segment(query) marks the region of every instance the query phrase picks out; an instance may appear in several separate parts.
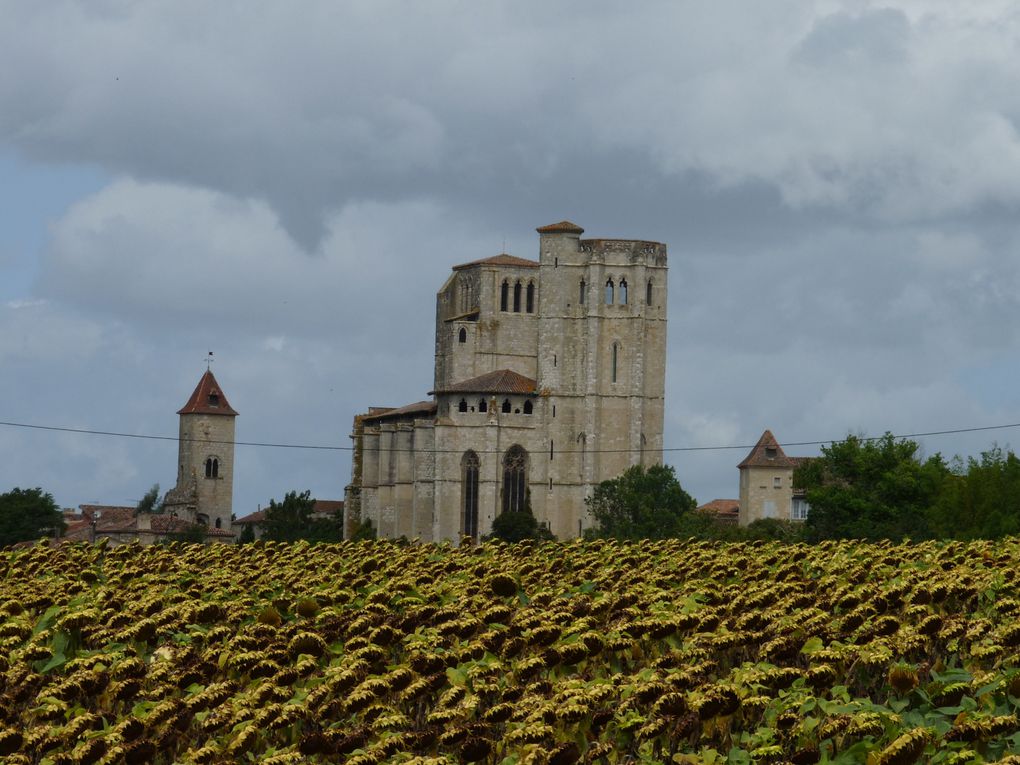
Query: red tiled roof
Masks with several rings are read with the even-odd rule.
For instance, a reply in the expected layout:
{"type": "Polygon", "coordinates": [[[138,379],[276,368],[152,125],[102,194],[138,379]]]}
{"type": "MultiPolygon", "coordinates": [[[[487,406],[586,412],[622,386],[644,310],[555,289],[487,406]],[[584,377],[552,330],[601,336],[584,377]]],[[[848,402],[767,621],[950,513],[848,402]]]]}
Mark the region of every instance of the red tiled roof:
{"type": "Polygon", "coordinates": [[[264,522],[266,511],[264,510],[258,510],[234,521],[234,523],[244,525],[264,522]]]}
{"type": "MultiPolygon", "coordinates": [[[[80,505],[81,519],[68,523],[64,538],[89,538],[91,521],[96,520],[95,530],[96,534],[113,533],[145,533],[149,532],[159,534],[178,533],[187,531],[193,524],[169,514],[154,514],[150,516],[150,529],[139,529],[135,507],[92,505],[80,505]]],[[[210,527],[205,530],[208,536],[234,536],[229,530],[210,527]]]]}
{"type": "Polygon", "coordinates": [[[699,512],[709,513],[718,520],[725,523],[737,523],[739,519],[739,500],[735,499],[716,499],[697,508],[699,512]]]}
{"type": "Polygon", "coordinates": [[[435,394],[450,393],[492,393],[535,394],[537,387],[537,381],[508,369],[503,369],[481,375],[452,385],[442,390],[430,391],[435,394]]]}
{"type": "Polygon", "coordinates": [[[388,409],[384,411],[379,411],[362,417],[362,422],[375,421],[414,414],[428,415],[435,414],[437,407],[436,402],[428,400],[417,402],[401,407],[388,409]]]}
{"type": "Polygon", "coordinates": [[[739,464],[737,468],[752,467],[771,467],[794,468],[798,466],[798,460],[787,457],[770,430],[765,430],[755,446],[744,460],[739,464]],[[772,450],[772,456],[767,455],[772,450]]]}
{"type": "Polygon", "coordinates": [[[537,268],[540,266],[539,262],[511,255],[504,253],[495,256],[454,266],[453,270],[461,270],[471,267],[483,265],[504,266],[527,268],[537,268]]]}
{"type": "Polygon", "coordinates": [[[715,499],[698,507],[697,511],[708,511],[720,514],[739,513],[739,499],[715,499]]]}
{"type": "Polygon", "coordinates": [[[540,227],[535,230],[540,234],[551,233],[573,233],[580,234],[584,232],[584,229],[569,221],[565,220],[560,222],[540,227]]]}
{"type": "Polygon", "coordinates": [[[231,408],[223,392],[211,371],[206,370],[185,406],[176,413],[180,414],[205,414],[237,416],[237,412],[231,408]]]}
{"type": "Polygon", "coordinates": [[[86,524],[91,524],[95,518],[97,531],[115,529],[128,526],[134,523],[136,508],[131,506],[79,505],[82,517],[86,524]]]}
{"type": "Polygon", "coordinates": [[[343,512],[344,500],[321,500],[315,499],[313,507],[313,513],[327,515],[343,512]]]}
{"type": "MultiPolygon", "coordinates": [[[[342,513],[344,505],[344,500],[314,500],[313,515],[318,516],[327,516],[342,513]]],[[[265,520],[266,510],[261,509],[238,519],[233,523],[245,525],[261,523],[265,520]]]]}

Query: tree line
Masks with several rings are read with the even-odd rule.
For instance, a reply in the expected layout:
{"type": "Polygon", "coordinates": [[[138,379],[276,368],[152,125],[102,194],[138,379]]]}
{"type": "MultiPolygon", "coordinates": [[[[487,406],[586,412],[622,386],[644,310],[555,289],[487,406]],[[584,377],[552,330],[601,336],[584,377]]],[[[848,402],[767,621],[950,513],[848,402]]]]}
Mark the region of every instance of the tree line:
{"type": "Polygon", "coordinates": [[[633,467],[618,478],[601,483],[587,503],[597,526],[589,535],[625,539],[688,537],[734,541],[744,539],[774,539],[815,542],[831,539],[897,540],[954,539],[958,540],[991,539],[1020,534],[1020,459],[1010,450],[994,446],[976,458],[946,460],[940,453],[926,458],[917,442],[888,434],[874,439],[853,435],[821,449],[821,456],[806,461],[794,472],[793,485],[804,491],[810,509],[806,521],[759,520],[742,529],[696,510],[696,501],[683,490],[671,466],[633,467]]]}
{"type": "MultiPolygon", "coordinates": [[[[806,521],[760,520],[745,527],[723,522],[711,514],[697,511],[695,499],[683,489],[672,466],[633,466],[617,478],[600,483],[586,502],[595,524],[587,536],[626,539],[652,539],[677,537],[733,541],[760,539],[815,542],[830,539],[897,540],[955,539],[960,540],[991,539],[1020,534],[1020,459],[1012,451],[995,445],[976,458],[946,460],[940,453],[926,458],[917,442],[888,434],[872,440],[855,434],[821,449],[821,456],[806,461],[794,472],[794,485],[803,490],[810,509],[806,521]]],[[[64,526],[62,515],[51,495],[39,489],[14,489],[0,495],[0,546],[61,534],[64,526]]],[[[342,518],[316,516],[310,492],[288,492],[280,503],[272,499],[261,524],[263,538],[278,541],[334,542],[342,539],[342,518]]],[[[529,507],[523,512],[497,516],[490,538],[513,542],[528,538],[547,539],[552,535],[538,524],[529,507]]],[[[139,511],[160,511],[158,486],[153,487],[139,503],[139,511]]],[[[373,538],[376,532],[368,521],[357,530],[357,538],[373,538]]],[[[250,525],[237,541],[251,541],[254,536],[250,525]]]]}

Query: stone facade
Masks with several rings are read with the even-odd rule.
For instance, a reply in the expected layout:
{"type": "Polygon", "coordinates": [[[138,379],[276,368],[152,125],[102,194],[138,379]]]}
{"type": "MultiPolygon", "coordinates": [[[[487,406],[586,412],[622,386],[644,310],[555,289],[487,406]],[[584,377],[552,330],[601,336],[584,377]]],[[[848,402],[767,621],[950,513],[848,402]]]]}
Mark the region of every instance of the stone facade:
{"type": "Polygon", "coordinates": [[[577,537],[590,523],[584,502],[598,482],[616,477],[631,465],[659,463],[662,456],[667,300],[667,252],[664,244],[645,241],[580,238],[584,230],[566,221],[539,229],[539,261],[503,255],[456,266],[437,294],[433,399],[394,409],[376,407],[354,418],[352,479],[345,496],[345,526],[348,534],[361,518],[372,519],[380,536],[439,541],[486,534],[498,513],[528,507],[559,538],[577,537]]]}
{"type": "Polygon", "coordinates": [[[179,412],[179,449],[177,482],[175,488],[167,492],[164,502],[165,512],[178,518],[228,532],[232,523],[233,474],[236,411],[232,409],[211,371],[206,370],[186,405],[179,412]]]}
{"type": "Polygon", "coordinates": [[[788,457],[779,444],[770,430],[766,430],[750,453],[738,466],[740,478],[739,525],[745,526],[758,519],[771,518],[786,520],[805,520],[808,509],[803,493],[794,485],[793,476],[795,470],[806,458],[788,457]]]}

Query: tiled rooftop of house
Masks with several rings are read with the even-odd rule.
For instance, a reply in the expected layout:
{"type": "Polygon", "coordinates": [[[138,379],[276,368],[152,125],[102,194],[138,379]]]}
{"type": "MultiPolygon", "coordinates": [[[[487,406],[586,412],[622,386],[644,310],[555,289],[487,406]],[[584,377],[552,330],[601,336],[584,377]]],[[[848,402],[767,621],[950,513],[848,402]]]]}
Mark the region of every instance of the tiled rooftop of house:
{"type": "Polygon", "coordinates": [[[538,385],[535,380],[508,369],[503,369],[481,375],[452,385],[442,390],[431,391],[431,393],[441,394],[450,393],[483,393],[506,394],[534,394],[538,385]]]}

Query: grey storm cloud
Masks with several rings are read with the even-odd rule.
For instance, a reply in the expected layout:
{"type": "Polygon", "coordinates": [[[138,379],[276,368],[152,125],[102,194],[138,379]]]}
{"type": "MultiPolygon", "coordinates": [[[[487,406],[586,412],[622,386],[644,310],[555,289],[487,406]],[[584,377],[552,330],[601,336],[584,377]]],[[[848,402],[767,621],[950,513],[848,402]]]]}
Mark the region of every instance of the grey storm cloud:
{"type": "MultiPolygon", "coordinates": [[[[671,260],[667,446],[747,443],[768,426],[782,439],[839,438],[849,430],[928,429],[1017,420],[1016,412],[978,383],[1017,342],[1020,186],[1019,18],[1008,3],[908,2],[640,3],[301,2],[0,2],[0,147],[43,167],[96,167],[106,180],[49,223],[30,289],[0,309],[0,400],[19,401],[25,417],[167,434],[211,347],[217,351],[220,381],[241,415],[239,435],[250,440],[345,444],[351,416],[367,406],[418,401],[431,385],[434,297],[452,265],[505,250],[534,256],[536,226],[569,217],[597,236],[641,237],[668,242],[671,260]]],[[[42,457],[10,431],[0,431],[0,479],[48,486],[60,474],[60,502],[115,501],[173,479],[173,455],[161,446],[90,448],[65,438],[42,457]]],[[[292,488],[340,497],[347,479],[346,455],[239,449],[236,504],[242,512],[292,488]]],[[[668,453],[699,500],[735,494],[737,453],[668,453]]],[[[988,443],[984,440],[932,441],[929,449],[972,450],[988,443]]]]}

